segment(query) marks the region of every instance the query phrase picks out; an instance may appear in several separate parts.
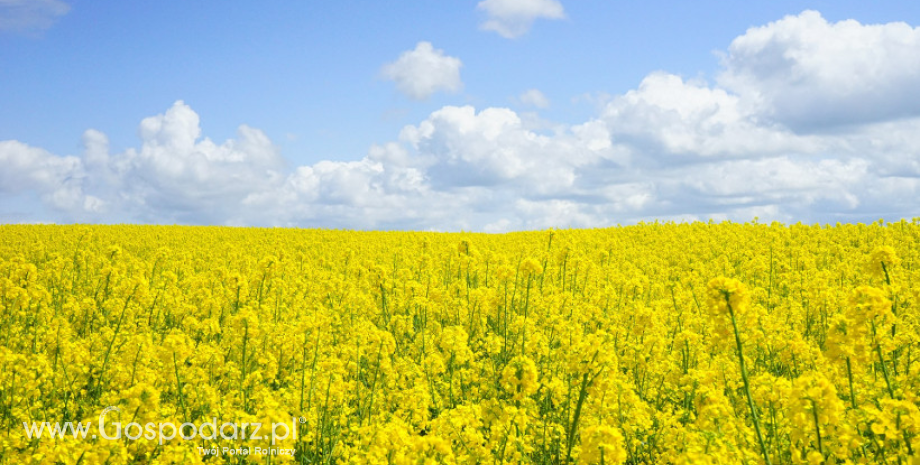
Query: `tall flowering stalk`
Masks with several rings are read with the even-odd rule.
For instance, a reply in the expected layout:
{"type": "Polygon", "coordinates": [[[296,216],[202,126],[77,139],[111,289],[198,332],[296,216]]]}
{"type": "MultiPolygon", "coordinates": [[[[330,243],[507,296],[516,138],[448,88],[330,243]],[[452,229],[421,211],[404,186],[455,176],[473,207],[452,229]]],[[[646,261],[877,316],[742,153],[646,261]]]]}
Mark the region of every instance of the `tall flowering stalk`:
{"type": "Polygon", "coordinates": [[[750,384],[744,358],[742,343],[736,318],[749,309],[749,296],[747,290],[742,283],[735,279],[720,277],[711,280],[708,284],[710,308],[718,315],[727,315],[731,321],[745,394],[752,418],[753,423],[762,454],[767,465],[771,465],[771,461],[764,441],[758,416],[751,393],[750,384]]]}

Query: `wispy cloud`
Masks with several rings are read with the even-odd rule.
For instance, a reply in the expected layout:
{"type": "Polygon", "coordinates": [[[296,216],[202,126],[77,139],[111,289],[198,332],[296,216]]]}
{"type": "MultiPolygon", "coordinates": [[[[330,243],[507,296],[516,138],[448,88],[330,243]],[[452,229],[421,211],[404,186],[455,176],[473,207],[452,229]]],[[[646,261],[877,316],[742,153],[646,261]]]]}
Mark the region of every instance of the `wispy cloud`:
{"type": "Polygon", "coordinates": [[[522,104],[539,108],[548,108],[550,104],[549,100],[542,92],[537,89],[529,89],[521,94],[517,99],[522,104]]]}
{"type": "Polygon", "coordinates": [[[56,22],[70,11],[70,5],[60,0],[0,0],[0,32],[8,32],[22,34],[36,34],[48,29],[56,22]]]}
{"type": "Polygon", "coordinates": [[[517,38],[527,33],[536,19],[561,19],[565,18],[564,8],[558,0],[483,0],[477,4],[477,9],[486,13],[486,18],[480,25],[481,29],[495,32],[506,38],[517,38]]]}

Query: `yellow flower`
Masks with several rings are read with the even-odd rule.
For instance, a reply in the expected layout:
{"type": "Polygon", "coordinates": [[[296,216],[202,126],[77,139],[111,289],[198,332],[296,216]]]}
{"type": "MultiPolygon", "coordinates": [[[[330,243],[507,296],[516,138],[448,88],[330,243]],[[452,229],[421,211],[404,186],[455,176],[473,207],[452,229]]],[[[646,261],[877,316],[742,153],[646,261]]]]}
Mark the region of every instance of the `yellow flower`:
{"type": "Polygon", "coordinates": [[[581,434],[581,448],[578,463],[586,465],[601,464],[620,464],[625,462],[627,458],[627,452],[625,447],[623,435],[618,429],[605,424],[593,425],[585,429],[581,434]]]}
{"type": "Polygon", "coordinates": [[[851,314],[860,322],[869,322],[877,319],[882,320],[891,317],[891,302],[886,296],[884,291],[880,289],[868,286],[860,286],[855,289],[850,298],[850,304],[853,311],[851,314]]]}
{"type": "Polygon", "coordinates": [[[888,280],[895,267],[899,265],[901,261],[896,252],[891,246],[882,246],[874,250],[870,255],[868,260],[867,267],[872,276],[888,280]]]}
{"type": "Polygon", "coordinates": [[[740,281],[730,278],[722,277],[718,277],[709,281],[707,288],[707,292],[709,307],[714,313],[727,316],[730,312],[736,316],[745,312],[748,308],[750,300],[749,294],[746,287],[740,281]]]}
{"type": "Polygon", "coordinates": [[[532,258],[528,258],[523,261],[520,266],[520,270],[521,274],[526,277],[543,273],[543,268],[537,260],[532,258]]]}
{"type": "Polygon", "coordinates": [[[525,356],[517,356],[511,360],[502,371],[501,376],[502,387],[511,394],[514,400],[520,400],[534,393],[538,389],[537,380],[537,371],[533,360],[525,356]]]}
{"type": "Polygon", "coordinates": [[[806,460],[809,465],[820,465],[824,463],[825,459],[822,453],[813,450],[808,453],[806,460]]]}

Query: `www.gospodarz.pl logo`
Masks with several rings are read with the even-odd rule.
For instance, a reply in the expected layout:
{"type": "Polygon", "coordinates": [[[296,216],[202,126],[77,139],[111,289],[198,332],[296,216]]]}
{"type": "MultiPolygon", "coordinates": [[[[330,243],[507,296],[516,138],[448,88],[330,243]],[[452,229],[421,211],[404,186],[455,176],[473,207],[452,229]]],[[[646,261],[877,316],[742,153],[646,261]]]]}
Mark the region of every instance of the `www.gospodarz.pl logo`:
{"type": "Polygon", "coordinates": [[[122,426],[121,422],[111,422],[106,425],[106,417],[111,411],[120,412],[118,407],[111,406],[104,409],[100,414],[96,432],[90,435],[92,428],[92,422],[38,423],[23,422],[23,426],[29,439],[39,439],[46,435],[53,439],[71,437],[75,439],[86,439],[88,434],[93,439],[102,438],[108,440],[116,440],[124,438],[131,440],[157,440],[159,444],[178,438],[185,440],[203,439],[212,441],[220,438],[226,440],[257,440],[270,439],[272,445],[287,439],[298,440],[298,422],[304,423],[305,419],[292,418],[290,423],[271,423],[268,428],[263,428],[263,423],[255,422],[248,423],[224,422],[218,425],[218,420],[214,418],[199,425],[187,421],[178,426],[171,422],[147,423],[143,424],[132,422],[122,426]]]}

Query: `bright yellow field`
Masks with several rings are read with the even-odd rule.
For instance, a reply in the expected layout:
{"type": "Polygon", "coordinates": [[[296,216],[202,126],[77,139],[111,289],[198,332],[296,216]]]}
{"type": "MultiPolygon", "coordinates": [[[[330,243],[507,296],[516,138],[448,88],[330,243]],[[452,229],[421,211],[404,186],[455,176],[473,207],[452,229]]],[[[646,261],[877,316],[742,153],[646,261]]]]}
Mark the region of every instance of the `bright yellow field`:
{"type": "Polygon", "coordinates": [[[0,226],[0,451],[3,463],[377,463],[381,464],[614,463],[920,463],[920,223],[902,223],[822,227],[751,224],[659,224],[607,229],[542,231],[500,235],[133,226],[0,226]],[[297,432],[275,442],[222,430],[228,440],[203,425],[281,423],[297,432]],[[190,440],[135,437],[145,424],[190,423],[202,431],[190,440]],[[91,423],[87,437],[37,438],[28,428],[41,423],[91,423]],[[122,430],[121,439],[92,438],[104,408],[107,436],[122,430]],[[256,449],[295,450],[294,455],[258,455],[256,449]]]}

